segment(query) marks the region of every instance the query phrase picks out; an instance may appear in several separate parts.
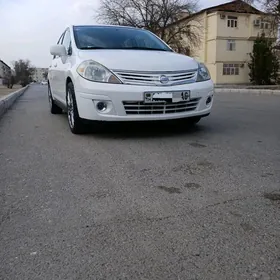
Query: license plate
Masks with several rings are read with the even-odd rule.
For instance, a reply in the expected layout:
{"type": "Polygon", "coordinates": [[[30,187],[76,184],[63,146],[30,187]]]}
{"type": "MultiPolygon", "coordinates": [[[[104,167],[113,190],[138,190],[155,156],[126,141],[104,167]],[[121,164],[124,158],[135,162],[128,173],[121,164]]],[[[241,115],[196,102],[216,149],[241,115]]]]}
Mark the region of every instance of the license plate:
{"type": "Polygon", "coordinates": [[[170,102],[174,103],[184,101],[189,101],[191,96],[190,95],[190,91],[188,90],[187,91],[183,91],[163,92],[145,92],[144,95],[144,102],[147,103],[153,103],[166,101],[164,102],[170,102]]]}

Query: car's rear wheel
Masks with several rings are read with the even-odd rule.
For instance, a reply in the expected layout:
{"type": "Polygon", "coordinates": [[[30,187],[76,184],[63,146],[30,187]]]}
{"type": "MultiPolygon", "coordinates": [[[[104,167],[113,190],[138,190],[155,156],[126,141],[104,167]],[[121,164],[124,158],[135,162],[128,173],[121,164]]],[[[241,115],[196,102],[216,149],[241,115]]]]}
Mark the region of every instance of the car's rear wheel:
{"type": "Polygon", "coordinates": [[[86,132],[86,128],[85,124],[81,118],[79,116],[75,95],[74,85],[71,81],[67,86],[67,92],[66,96],[67,110],[68,122],[70,129],[73,134],[81,134],[86,132]]]}
{"type": "Polygon", "coordinates": [[[60,114],[62,113],[62,109],[55,104],[53,98],[52,99],[52,94],[51,89],[49,83],[48,85],[48,97],[50,109],[50,112],[53,114],[60,114]]]}

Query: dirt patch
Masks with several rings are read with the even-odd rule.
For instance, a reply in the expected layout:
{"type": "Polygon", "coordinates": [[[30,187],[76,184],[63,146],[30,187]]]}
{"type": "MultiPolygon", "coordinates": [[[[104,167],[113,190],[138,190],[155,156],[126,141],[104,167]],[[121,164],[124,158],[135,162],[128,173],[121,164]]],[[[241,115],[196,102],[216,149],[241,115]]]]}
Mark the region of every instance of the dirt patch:
{"type": "Polygon", "coordinates": [[[15,85],[12,89],[8,89],[7,87],[0,85],[0,98],[11,93],[16,91],[22,88],[20,85],[15,85]]]}
{"type": "Polygon", "coordinates": [[[264,198],[268,199],[272,201],[280,201],[280,193],[264,193],[264,198]]]}
{"type": "Polygon", "coordinates": [[[237,212],[233,211],[229,211],[230,214],[236,217],[242,217],[242,215],[237,212]]]}
{"type": "Polygon", "coordinates": [[[199,162],[192,164],[184,163],[180,165],[173,167],[172,170],[174,172],[183,172],[192,175],[207,172],[214,169],[214,164],[208,161],[199,161],[199,162]]]}
{"type": "Polygon", "coordinates": [[[200,184],[194,183],[186,183],[185,186],[186,188],[193,189],[198,189],[202,187],[200,184]]]}
{"type": "Polygon", "coordinates": [[[256,230],[251,224],[244,222],[240,224],[240,225],[245,232],[255,232],[256,230]]]}
{"type": "Polygon", "coordinates": [[[181,190],[178,188],[174,187],[158,186],[156,187],[158,188],[165,191],[165,192],[169,192],[167,193],[172,194],[177,193],[177,194],[181,193],[181,190]]]}
{"type": "Polygon", "coordinates": [[[205,145],[197,142],[193,142],[193,143],[188,144],[192,146],[192,147],[199,148],[204,148],[208,146],[205,145]]]}
{"type": "Polygon", "coordinates": [[[261,175],[261,177],[266,178],[266,177],[275,176],[273,175],[275,174],[271,173],[267,172],[269,173],[265,173],[261,175]]]}
{"type": "Polygon", "coordinates": [[[197,166],[207,169],[213,169],[214,166],[213,163],[212,163],[208,161],[201,161],[197,163],[197,166]]]}

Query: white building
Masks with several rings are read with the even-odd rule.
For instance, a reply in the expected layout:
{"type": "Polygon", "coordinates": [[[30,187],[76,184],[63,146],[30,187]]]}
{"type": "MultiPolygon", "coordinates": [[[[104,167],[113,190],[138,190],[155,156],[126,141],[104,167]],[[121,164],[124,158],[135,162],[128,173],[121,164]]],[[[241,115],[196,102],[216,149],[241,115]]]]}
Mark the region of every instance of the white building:
{"type": "Polygon", "coordinates": [[[35,68],[32,77],[33,80],[39,82],[44,81],[46,80],[45,73],[48,73],[48,68],[35,68]]]}
{"type": "Polygon", "coordinates": [[[240,0],[237,0],[208,8],[191,15],[178,21],[176,25],[185,23],[192,24],[195,33],[198,29],[202,29],[200,46],[192,50],[191,56],[195,58],[199,61],[205,63],[211,74],[212,79],[215,84],[247,84],[251,82],[249,76],[250,70],[247,63],[251,61],[250,54],[253,50],[254,42],[258,36],[265,33],[267,39],[275,42],[277,38],[277,32],[274,27],[275,19],[269,15],[240,0]]]}
{"type": "Polygon", "coordinates": [[[11,76],[10,75],[12,72],[11,68],[7,65],[4,61],[0,60],[0,84],[2,85],[3,78],[7,76],[11,76]]]}

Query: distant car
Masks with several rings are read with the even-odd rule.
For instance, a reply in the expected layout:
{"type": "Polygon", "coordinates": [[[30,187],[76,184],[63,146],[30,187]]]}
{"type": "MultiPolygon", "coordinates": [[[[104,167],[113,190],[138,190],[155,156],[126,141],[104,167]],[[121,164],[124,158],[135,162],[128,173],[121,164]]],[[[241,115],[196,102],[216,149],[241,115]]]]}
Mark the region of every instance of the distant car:
{"type": "Polygon", "coordinates": [[[214,87],[207,67],[194,59],[174,52],[169,46],[150,31],[129,27],[101,25],[97,26],[70,26],[63,33],[56,44],[49,49],[54,58],[48,72],[48,92],[51,114],[61,113],[63,109],[67,111],[69,127],[74,134],[83,133],[85,128],[84,120],[103,121],[143,121],[177,119],[187,119],[189,123],[197,123],[201,118],[209,115],[213,104],[214,87]]]}
{"type": "Polygon", "coordinates": [[[47,81],[43,81],[42,80],[41,85],[47,85],[49,83],[47,81]]]}

